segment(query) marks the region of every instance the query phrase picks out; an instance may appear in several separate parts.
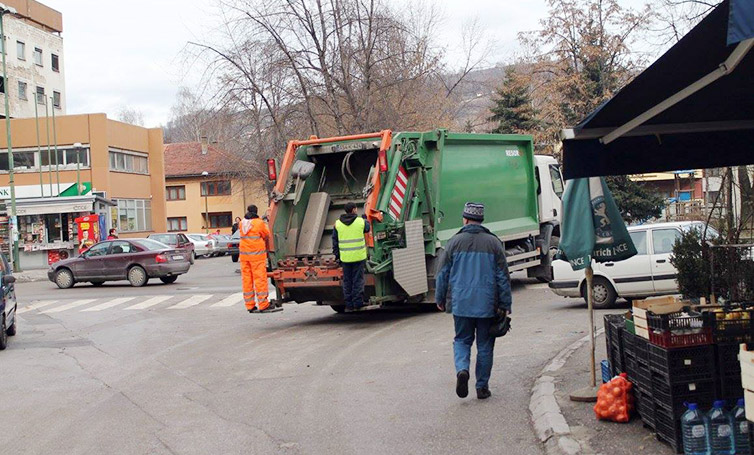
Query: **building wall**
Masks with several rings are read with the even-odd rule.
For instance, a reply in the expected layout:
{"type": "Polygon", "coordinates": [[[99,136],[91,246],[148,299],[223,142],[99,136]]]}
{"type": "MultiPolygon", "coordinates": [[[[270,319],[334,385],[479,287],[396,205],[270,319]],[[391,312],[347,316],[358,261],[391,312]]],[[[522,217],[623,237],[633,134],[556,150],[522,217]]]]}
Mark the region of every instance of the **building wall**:
{"type": "MultiPolygon", "coordinates": [[[[59,32],[62,28],[62,16],[59,12],[33,1],[18,0],[5,3],[18,8],[19,13],[31,15],[31,20],[9,15],[4,17],[6,57],[8,80],[5,88],[9,93],[10,114],[11,118],[26,118],[35,116],[35,104],[40,116],[44,118],[46,106],[51,117],[53,108],[56,115],[64,115],[66,103],[63,39],[59,32]],[[47,105],[35,103],[36,86],[44,87],[47,105]],[[33,56],[35,47],[42,49],[42,66],[35,64],[33,56]],[[61,94],[60,107],[54,107],[50,99],[55,91],[61,94]],[[26,100],[20,97],[18,85],[19,81],[26,83],[26,100]],[[52,53],[59,57],[59,71],[53,71],[51,57],[52,53]],[[23,56],[19,55],[17,48],[17,40],[25,43],[25,52],[23,56]]],[[[4,103],[0,103],[0,113],[5,114],[4,103]]]]}
{"type": "MultiPolygon", "coordinates": [[[[106,114],[87,114],[57,117],[54,123],[58,146],[67,147],[77,142],[89,147],[91,168],[80,170],[81,182],[92,181],[92,190],[105,192],[108,199],[142,199],[151,201],[152,219],[152,230],[144,232],[123,233],[123,237],[140,237],[152,232],[163,232],[166,228],[166,209],[164,193],[164,163],[162,133],[160,128],[148,129],[107,119],[106,114]],[[111,146],[118,149],[148,154],[149,175],[110,171],[109,152],[111,146]]],[[[10,124],[13,149],[37,149],[35,118],[27,119],[13,119],[10,124]]],[[[75,169],[42,174],[43,186],[49,188],[50,178],[56,189],[58,177],[62,187],[75,183],[77,178],[75,169]]],[[[40,173],[36,171],[15,171],[15,185],[39,185],[40,173]]],[[[48,125],[52,132],[54,122],[41,119],[39,123],[42,141],[41,147],[43,155],[47,149],[45,130],[48,125]]],[[[8,186],[9,178],[7,171],[0,171],[0,186],[8,186]]],[[[5,128],[0,128],[0,147],[4,153],[6,147],[5,128]]]]}
{"type": "MultiPolygon", "coordinates": [[[[165,182],[165,186],[185,186],[185,200],[167,201],[167,218],[187,217],[187,229],[182,232],[201,233],[205,232],[205,197],[201,195],[201,184],[205,179],[201,177],[168,177],[165,182]]],[[[223,196],[207,196],[206,200],[209,213],[231,212],[233,219],[244,216],[247,205],[254,204],[260,208],[260,213],[264,213],[268,204],[267,194],[261,181],[252,182],[239,179],[231,179],[231,194],[223,196]]],[[[207,177],[206,181],[226,180],[222,177],[207,177]]],[[[230,227],[220,228],[222,233],[231,233],[230,227]]]]}

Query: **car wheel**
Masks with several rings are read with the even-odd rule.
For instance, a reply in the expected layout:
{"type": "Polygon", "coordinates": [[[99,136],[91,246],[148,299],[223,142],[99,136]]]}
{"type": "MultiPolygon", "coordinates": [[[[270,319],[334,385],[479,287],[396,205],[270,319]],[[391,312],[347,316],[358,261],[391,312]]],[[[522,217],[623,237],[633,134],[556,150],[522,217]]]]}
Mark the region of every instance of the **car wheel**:
{"type": "Polygon", "coordinates": [[[75,283],[74,275],[69,269],[63,268],[57,271],[55,275],[55,283],[59,288],[64,289],[71,288],[75,283]]]}
{"type": "Polygon", "coordinates": [[[146,272],[142,267],[137,265],[132,267],[128,272],[128,280],[133,287],[139,287],[143,286],[147,283],[148,279],[146,272]]]}
{"type": "MultiPolygon", "coordinates": [[[[603,277],[593,277],[593,307],[596,309],[602,309],[609,308],[613,306],[618,296],[615,290],[609,281],[603,277]]],[[[582,287],[582,296],[586,302],[587,299],[586,288],[586,280],[582,287]]]]}
{"type": "Polygon", "coordinates": [[[91,284],[96,287],[101,286],[104,284],[104,281],[92,281],[91,284]]]}
{"type": "MultiPolygon", "coordinates": [[[[6,334],[9,336],[15,336],[16,334],[16,326],[17,318],[14,313],[14,320],[12,324],[6,329],[6,334]]],[[[18,310],[16,306],[16,315],[18,310]]]]}
{"type": "Polygon", "coordinates": [[[237,263],[239,259],[239,255],[237,254],[232,254],[231,257],[231,259],[233,263],[237,263]]]}
{"type": "Polygon", "coordinates": [[[165,284],[171,284],[175,282],[177,280],[178,276],[176,275],[172,276],[168,276],[158,278],[165,284]]]}
{"type": "Polygon", "coordinates": [[[192,266],[195,262],[196,256],[194,251],[192,251],[190,255],[189,261],[192,266]]]}
{"type": "Polygon", "coordinates": [[[0,326],[0,350],[2,350],[6,349],[7,345],[7,340],[8,342],[7,336],[6,321],[4,313],[2,316],[2,322],[0,326]]]}

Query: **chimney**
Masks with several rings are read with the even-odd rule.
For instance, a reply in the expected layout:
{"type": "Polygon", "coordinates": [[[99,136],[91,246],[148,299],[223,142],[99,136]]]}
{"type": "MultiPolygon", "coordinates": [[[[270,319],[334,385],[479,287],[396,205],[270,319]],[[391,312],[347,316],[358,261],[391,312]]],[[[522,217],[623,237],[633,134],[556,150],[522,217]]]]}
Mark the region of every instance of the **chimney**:
{"type": "Polygon", "coordinates": [[[201,139],[201,154],[203,155],[207,155],[208,151],[208,140],[207,136],[202,136],[201,139]]]}

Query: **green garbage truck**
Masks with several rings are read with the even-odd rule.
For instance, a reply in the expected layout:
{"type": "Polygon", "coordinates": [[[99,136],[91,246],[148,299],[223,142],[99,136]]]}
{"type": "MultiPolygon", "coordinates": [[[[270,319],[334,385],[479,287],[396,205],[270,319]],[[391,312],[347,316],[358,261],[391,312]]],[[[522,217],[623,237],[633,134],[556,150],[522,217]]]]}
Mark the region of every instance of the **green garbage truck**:
{"type": "Polygon", "coordinates": [[[267,215],[271,231],[269,276],[277,292],[277,303],[314,301],[340,312],[344,310],[341,286],[342,270],[332,252],[332,230],[346,203],[353,201],[373,226],[366,238],[368,252],[365,293],[369,300],[365,308],[411,304],[434,304],[434,276],[438,257],[447,241],[461,228],[464,202],[471,201],[485,204],[485,226],[503,241],[511,272],[526,270],[528,275],[545,282],[551,279],[551,250],[556,247],[560,232],[561,201],[563,182],[557,161],[553,157],[534,155],[531,135],[455,133],[438,129],[425,132],[394,132],[387,130],[372,134],[290,141],[279,170],[274,160],[268,160],[268,170],[274,185],[267,215]]]}

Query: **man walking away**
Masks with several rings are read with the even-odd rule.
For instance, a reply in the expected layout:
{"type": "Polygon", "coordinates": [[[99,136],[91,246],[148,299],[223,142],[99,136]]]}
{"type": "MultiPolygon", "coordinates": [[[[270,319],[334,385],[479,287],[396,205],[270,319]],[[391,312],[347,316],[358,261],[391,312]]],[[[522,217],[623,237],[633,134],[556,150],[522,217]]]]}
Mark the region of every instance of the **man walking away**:
{"type": "Polygon", "coordinates": [[[246,308],[251,313],[261,312],[265,313],[283,310],[274,306],[270,307],[268,296],[267,263],[267,250],[266,246],[270,236],[268,225],[258,217],[256,205],[250,205],[244,219],[239,224],[240,236],[239,254],[241,265],[241,271],[243,287],[243,295],[246,308]]]}
{"type": "Polygon", "coordinates": [[[369,222],[364,218],[357,215],[357,208],[354,203],[350,202],[344,206],[345,213],[336,221],[332,236],[333,252],[336,258],[342,263],[343,277],[342,283],[346,312],[350,312],[361,308],[364,304],[364,270],[367,257],[365,234],[369,232],[370,228],[369,222]]]}
{"type": "Polygon", "coordinates": [[[454,357],[457,379],[456,394],[463,399],[468,395],[468,386],[471,348],[476,335],[477,353],[475,377],[478,399],[485,399],[491,396],[488,384],[491,373],[495,338],[489,335],[496,311],[510,313],[512,304],[510,283],[504,249],[500,240],[481,224],[484,219],[484,205],[470,202],[465,204],[463,215],[464,227],[449,240],[439,264],[436,284],[437,308],[453,313],[455,329],[454,357]]]}

